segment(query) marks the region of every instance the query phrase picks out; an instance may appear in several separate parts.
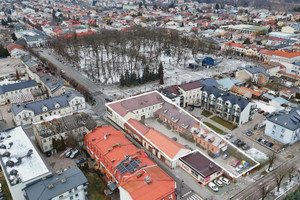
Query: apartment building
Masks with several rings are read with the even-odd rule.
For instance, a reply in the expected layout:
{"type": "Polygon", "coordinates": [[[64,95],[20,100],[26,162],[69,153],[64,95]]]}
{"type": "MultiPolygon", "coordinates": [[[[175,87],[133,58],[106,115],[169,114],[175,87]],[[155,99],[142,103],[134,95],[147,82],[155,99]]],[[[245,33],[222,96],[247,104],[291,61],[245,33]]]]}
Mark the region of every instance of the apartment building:
{"type": "Polygon", "coordinates": [[[213,113],[222,118],[239,125],[244,124],[253,119],[254,115],[255,104],[247,99],[222,90],[214,87],[208,86],[204,86],[202,89],[201,103],[201,107],[208,111],[213,113]]]}
{"type": "Polygon", "coordinates": [[[197,81],[193,82],[192,82],[184,84],[179,86],[179,90],[181,93],[180,102],[180,106],[182,107],[186,107],[189,105],[196,105],[200,103],[201,91],[202,86],[203,88],[203,84],[197,81]]]}
{"type": "Polygon", "coordinates": [[[61,116],[76,112],[82,110],[86,108],[85,98],[77,92],[73,91],[66,91],[66,93],[60,96],[50,98],[43,100],[38,101],[25,104],[19,104],[12,106],[11,110],[12,110],[14,122],[18,125],[27,125],[44,120],[48,117],[53,116],[61,116]]]}

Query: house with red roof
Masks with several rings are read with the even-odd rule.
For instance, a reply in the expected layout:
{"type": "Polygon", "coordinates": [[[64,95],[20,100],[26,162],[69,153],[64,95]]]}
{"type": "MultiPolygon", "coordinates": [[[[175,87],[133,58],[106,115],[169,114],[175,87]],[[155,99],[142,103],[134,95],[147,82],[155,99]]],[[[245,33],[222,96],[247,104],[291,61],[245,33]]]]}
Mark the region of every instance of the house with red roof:
{"type": "Polygon", "coordinates": [[[114,183],[119,189],[121,200],[140,200],[138,199],[148,200],[175,199],[175,192],[176,184],[174,180],[170,177],[148,157],[144,150],[139,149],[128,140],[125,137],[122,132],[117,130],[111,126],[99,127],[86,135],[84,140],[88,153],[96,162],[95,168],[100,170],[110,182],[114,183]]]}
{"type": "Polygon", "coordinates": [[[29,54],[27,52],[23,50],[23,47],[19,45],[14,43],[10,43],[7,47],[7,49],[9,52],[11,56],[12,57],[16,57],[20,58],[21,56],[29,54]]]}
{"type": "Polygon", "coordinates": [[[226,42],[222,43],[221,47],[221,51],[222,53],[229,52],[229,53],[241,55],[244,54],[245,50],[245,46],[241,44],[237,43],[229,42],[226,42]]]}
{"type": "Polygon", "coordinates": [[[300,51],[289,51],[277,50],[273,52],[272,59],[276,61],[278,61],[290,63],[299,62],[300,60],[300,51]]]}

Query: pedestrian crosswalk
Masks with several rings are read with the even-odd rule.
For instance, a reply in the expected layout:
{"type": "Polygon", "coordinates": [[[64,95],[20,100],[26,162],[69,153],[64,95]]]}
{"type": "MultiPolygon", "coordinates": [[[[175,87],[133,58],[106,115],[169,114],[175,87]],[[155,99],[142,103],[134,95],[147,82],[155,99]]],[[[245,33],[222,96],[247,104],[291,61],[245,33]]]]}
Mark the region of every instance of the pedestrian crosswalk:
{"type": "Polygon", "coordinates": [[[187,199],[188,200],[203,200],[201,197],[196,194],[194,194],[187,199]]]}
{"type": "Polygon", "coordinates": [[[190,191],[186,193],[182,196],[184,198],[182,199],[189,200],[203,200],[200,196],[195,193],[191,191],[190,191]]]}

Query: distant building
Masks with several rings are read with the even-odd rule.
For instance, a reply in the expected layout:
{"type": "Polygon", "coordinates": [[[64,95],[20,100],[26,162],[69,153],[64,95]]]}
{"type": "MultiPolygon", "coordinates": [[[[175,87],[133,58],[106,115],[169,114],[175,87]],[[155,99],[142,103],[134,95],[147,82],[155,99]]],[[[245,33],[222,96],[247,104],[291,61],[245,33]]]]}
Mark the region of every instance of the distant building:
{"type": "Polygon", "coordinates": [[[239,125],[244,124],[253,119],[254,115],[255,104],[247,99],[222,90],[217,88],[208,86],[204,86],[202,89],[201,103],[201,107],[213,113],[222,118],[237,124],[239,125]]]}
{"type": "Polygon", "coordinates": [[[179,162],[179,166],[190,175],[200,183],[202,184],[206,184],[210,182],[218,177],[222,175],[223,171],[221,167],[212,162],[199,151],[197,150],[192,153],[181,158],[180,158],[179,162]]]}
{"type": "Polygon", "coordinates": [[[146,200],[176,199],[175,192],[176,184],[174,180],[170,177],[151,160],[144,151],[145,150],[138,149],[127,139],[125,137],[122,132],[117,130],[111,126],[109,127],[98,127],[84,137],[87,150],[90,155],[96,162],[95,168],[100,170],[104,173],[108,180],[118,186],[120,193],[120,200],[137,200],[141,199],[146,200]]]}
{"type": "Polygon", "coordinates": [[[12,106],[11,110],[12,110],[14,120],[17,125],[28,125],[34,122],[38,122],[43,120],[51,116],[60,116],[65,115],[76,112],[82,110],[86,108],[85,98],[79,94],[72,91],[67,91],[66,93],[60,96],[50,98],[30,103],[24,104],[20,104],[12,106]]]}
{"type": "Polygon", "coordinates": [[[66,90],[70,90],[75,89],[69,84],[71,83],[67,82],[61,78],[59,77],[55,77],[51,75],[46,75],[40,78],[42,86],[46,89],[48,94],[50,97],[59,96],[63,94],[66,90]]]}
{"type": "Polygon", "coordinates": [[[11,57],[19,58],[20,57],[24,55],[25,55],[29,54],[27,52],[23,50],[23,47],[19,45],[14,43],[10,43],[7,47],[7,49],[9,52],[11,57]]]}
{"type": "Polygon", "coordinates": [[[288,107],[284,110],[281,111],[277,113],[271,117],[267,118],[265,132],[266,135],[273,138],[282,143],[287,144],[293,144],[298,141],[300,140],[300,106],[293,108],[288,107]]]}
{"type": "Polygon", "coordinates": [[[45,122],[33,124],[33,132],[37,142],[44,153],[48,152],[53,150],[52,142],[52,138],[56,140],[61,138],[62,137],[65,141],[69,136],[73,136],[78,139],[82,138],[82,140],[84,136],[88,131],[88,130],[85,125],[87,124],[80,114],[72,114],[74,115],[69,115],[59,118],[55,119],[45,122]]]}
{"type": "Polygon", "coordinates": [[[27,186],[44,177],[48,176],[52,174],[48,166],[39,153],[35,146],[25,132],[25,130],[20,126],[12,128],[0,132],[1,136],[0,147],[0,155],[1,153],[0,162],[1,168],[11,194],[13,199],[20,200],[26,200],[22,191],[27,186]]]}
{"type": "Polygon", "coordinates": [[[182,107],[186,107],[189,105],[195,105],[199,104],[201,93],[201,89],[203,86],[203,84],[197,81],[193,82],[192,82],[180,85],[179,88],[179,89],[181,93],[180,106],[182,107]]]}
{"type": "Polygon", "coordinates": [[[32,91],[37,89],[39,88],[38,84],[34,81],[32,80],[28,80],[30,81],[22,81],[22,82],[5,85],[0,86],[0,105],[7,104],[5,103],[10,103],[14,104],[19,103],[29,102],[34,100],[34,98],[32,94],[32,91]]]}
{"type": "Polygon", "coordinates": [[[63,171],[59,171],[55,174],[48,175],[28,185],[23,189],[23,193],[26,199],[31,200],[50,200],[65,199],[72,200],[70,199],[79,200],[83,200],[87,199],[88,190],[87,192],[88,181],[82,171],[78,167],[74,167],[63,171]]]}
{"type": "Polygon", "coordinates": [[[244,68],[240,68],[236,73],[236,75],[235,75],[238,80],[246,82],[252,82],[256,84],[260,84],[260,85],[264,86],[268,83],[270,75],[267,72],[264,67],[258,66],[254,67],[250,66],[248,66],[244,68]]]}

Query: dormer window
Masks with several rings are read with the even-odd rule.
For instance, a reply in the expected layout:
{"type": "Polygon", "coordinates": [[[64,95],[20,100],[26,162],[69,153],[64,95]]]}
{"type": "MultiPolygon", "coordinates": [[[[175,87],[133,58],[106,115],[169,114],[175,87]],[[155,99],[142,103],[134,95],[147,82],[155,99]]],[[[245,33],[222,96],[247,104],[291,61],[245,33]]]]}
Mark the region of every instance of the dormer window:
{"type": "Polygon", "coordinates": [[[42,109],[43,112],[47,112],[48,110],[49,109],[45,106],[43,106],[42,109]]]}
{"type": "Polygon", "coordinates": [[[60,104],[56,102],[55,104],[55,108],[59,108],[60,106],[60,104]]]}

